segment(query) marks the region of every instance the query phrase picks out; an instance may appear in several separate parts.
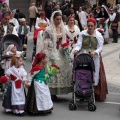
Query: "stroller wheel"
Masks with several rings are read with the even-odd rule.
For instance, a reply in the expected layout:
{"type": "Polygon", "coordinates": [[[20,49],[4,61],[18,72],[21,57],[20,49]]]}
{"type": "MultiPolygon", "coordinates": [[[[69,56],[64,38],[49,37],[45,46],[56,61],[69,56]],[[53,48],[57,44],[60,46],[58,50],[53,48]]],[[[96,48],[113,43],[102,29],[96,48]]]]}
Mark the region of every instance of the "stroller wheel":
{"type": "Polygon", "coordinates": [[[69,105],[69,110],[76,110],[78,108],[76,106],[72,101],[69,105]]]}
{"type": "Polygon", "coordinates": [[[88,110],[91,111],[95,111],[96,110],[96,106],[93,104],[89,104],[88,106],[88,110]]]}

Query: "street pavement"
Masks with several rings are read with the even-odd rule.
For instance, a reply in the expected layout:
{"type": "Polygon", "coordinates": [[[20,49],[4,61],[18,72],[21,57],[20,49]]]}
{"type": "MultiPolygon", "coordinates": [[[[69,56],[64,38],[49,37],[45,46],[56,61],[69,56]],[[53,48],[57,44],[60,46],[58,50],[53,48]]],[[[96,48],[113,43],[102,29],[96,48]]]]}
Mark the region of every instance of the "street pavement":
{"type": "MultiPolygon", "coordinates": [[[[102,52],[103,60],[104,65],[107,79],[109,94],[107,95],[107,99],[103,102],[96,102],[97,110],[94,112],[92,112],[88,111],[87,106],[88,105],[84,103],[78,104],[77,108],[78,109],[74,111],[70,111],[68,107],[70,101],[72,97],[72,94],[58,96],[58,100],[55,102],[54,103],[54,109],[52,113],[53,114],[50,114],[42,116],[41,115],[35,116],[31,116],[27,115],[20,117],[11,114],[7,114],[3,112],[2,103],[2,98],[1,96],[0,103],[1,104],[0,111],[0,120],[34,120],[77,120],[100,120],[120,120],[120,78],[120,61],[119,57],[120,49],[120,39],[118,43],[110,43],[106,45],[104,45],[104,48],[102,52]]],[[[28,45],[27,61],[26,59],[25,63],[26,61],[25,67],[28,73],[29,69],[30,70],[32,59],[33,46],[33,42],[32,37],[33,37],[33,33],[32,32],[29,38],[28,45]]]]}

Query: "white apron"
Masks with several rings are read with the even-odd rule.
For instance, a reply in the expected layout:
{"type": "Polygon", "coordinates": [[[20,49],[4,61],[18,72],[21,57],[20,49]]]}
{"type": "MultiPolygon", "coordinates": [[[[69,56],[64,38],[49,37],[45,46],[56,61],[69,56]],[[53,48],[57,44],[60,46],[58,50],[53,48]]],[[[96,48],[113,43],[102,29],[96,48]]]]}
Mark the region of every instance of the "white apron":
{"type": "Polygon", "coordinates": [[[34,81],[34,85],[35,89],[36,97],[37,109],[40,111],[48,110],[52,108],[53,107],[53,103],[51,99],[50,91],[49,90],[48,85],[47,85],[43,82],[41,83],[37,81],[34,81]]]}
{"type": "Polygon", "coordinates": [[[14,76],[18,79],[14,80],[11,80],[12,85],[11,96],[11,104],[14,105],[21,105],[25,104],[25,97],[24,86],[24,82],[23,84],[24,80],[27,80],[26,75],[27,77],[27,74],[22,65],[20,68],[15,68],[17,67],[13,66],[7,70],[6,73],[7,76],[13,75],[14,76]],[[17,80],[21,80],[22,81],[21,86],[20,88],[16,88],[15,83],[17,80]]]}

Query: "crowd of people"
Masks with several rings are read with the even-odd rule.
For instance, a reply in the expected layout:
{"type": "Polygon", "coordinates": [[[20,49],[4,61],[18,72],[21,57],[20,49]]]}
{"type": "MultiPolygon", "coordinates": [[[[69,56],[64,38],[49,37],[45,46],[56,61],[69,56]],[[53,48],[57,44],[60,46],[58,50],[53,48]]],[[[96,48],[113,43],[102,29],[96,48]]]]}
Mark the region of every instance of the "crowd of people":
{"type": "Polygon", "coordinates": [[[66,94],[73,92],[71,83],[72,79],[72,72],[73,62],[78,54],[86,53],[90,55],[93,59],[95,66],[94,79],[95,99],[99,101],[104,101],[108,93],[107,86],[106,78],[101,54],[104,44],[110,43],[109,36],[110,38],[110,30],[112,31],[113,39],[113,43],[118,43],[118,35],[120,24],[119,22],[120,18],[119,14],[120,10],[120,5],[102,4],[101,6],[93,5],[93,7],[89,6],[80,6],[78,11],[74,9],[72,1],[68,1],[62,4],[47,1],[44,8],[39,2],[37,5],[33,2],[29,8],[29,27],[26,23],[25,14],[21,13],[19,9],[13,11],[8,7],[6,3],[3,3],[2,8],[2,17],[0,25],[0,42],[4,36],[8,34],[13,34],[19,37],[23,46],[23,50],[23,52],[17,51],[17,47],[13,44],[8,46],[7,50],[4,51],[4,54],[13,54],[13,58],[2,60],[1,65],[5,71],[5,76],[1,77],[0,81],[5,84],[5,79],[8,83],[3,100],[3,106],[6,112],[10,112],[14,113],[18,115],[23,115],[25,112],[31,114],[43,114],[50,113],[53,109],[53,101],[57,100],[57,95],[66,94]],[[27,39],[34,25],[34,32],[37,33],[37,37],[34,43],[36,46],[36,54],[31,65],[32,67],[29,74],[32,80],[30,85],[27,79],[27,72],[25,71],[24,64],[22,57],[26,60],[27,49],[24,48],[27,48],[27,39]],[[27,92],[27,96],[26,98],[24,88],[28,88],[27,92]]]}

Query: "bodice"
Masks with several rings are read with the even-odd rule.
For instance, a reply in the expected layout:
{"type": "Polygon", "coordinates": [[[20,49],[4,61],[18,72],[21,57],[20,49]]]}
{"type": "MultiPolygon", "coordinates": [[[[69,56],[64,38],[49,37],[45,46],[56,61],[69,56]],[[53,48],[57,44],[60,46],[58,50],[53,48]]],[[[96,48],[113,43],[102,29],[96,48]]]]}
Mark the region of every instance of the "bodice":
{"type": "Polygon", "coordinates": [[[86,50],[87,53],[95,51],[97,49],[97,45],[98,43],[96,37],[92,36],[90,36],[82,35],[83,39],[82,46],[82,50],[86,50]]]}

